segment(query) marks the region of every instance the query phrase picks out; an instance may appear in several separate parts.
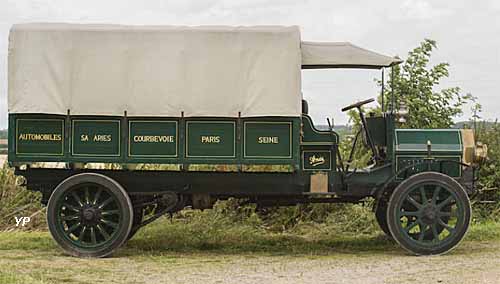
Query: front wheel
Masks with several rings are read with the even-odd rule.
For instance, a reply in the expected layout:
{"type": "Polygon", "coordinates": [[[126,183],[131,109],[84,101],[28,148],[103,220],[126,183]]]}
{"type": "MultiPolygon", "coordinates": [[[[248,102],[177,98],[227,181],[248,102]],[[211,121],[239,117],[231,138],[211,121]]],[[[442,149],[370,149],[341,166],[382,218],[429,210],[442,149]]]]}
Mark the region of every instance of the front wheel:
{"type": "Polygon", "coordinates": [[[392,238],[387,222],[387,203],[383,201],[380,201],[380,204],[377,205],[375,212],[375,218],[380,228],[384,233],[384,234],[390,238],[392,238]]]}
{"type": "Polygon", "coordinates": [[[58,185],[49,199],[47,211],[47,218],[49,230],[54,239],[67,254],[80,257],[103,257],[109,255],[126,241],[132,226],[133,218],[132,206],[129,196],[121,186],[114,180],[104,175],[92,173],[84,173],[69,177],[58,185]]]}
{"type": "Polygon", "coordinates": [[[417,255],[426,255],[446,253],[455,247],[464,237],[469,227],[471,216],[471,210],[469,198],[463,187],[452,178],[443,174],[434,172],[425,172],[413,176],[404,181],[395,189],[390,198],[387,210],[387,221],[390,232],[394,239],[406,250],[417,255]]]}

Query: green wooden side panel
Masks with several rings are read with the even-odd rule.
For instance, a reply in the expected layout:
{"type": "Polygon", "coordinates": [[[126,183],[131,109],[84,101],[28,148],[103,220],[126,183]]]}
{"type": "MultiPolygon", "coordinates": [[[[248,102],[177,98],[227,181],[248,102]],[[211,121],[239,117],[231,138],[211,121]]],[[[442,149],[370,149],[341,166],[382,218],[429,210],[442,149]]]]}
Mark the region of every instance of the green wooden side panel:
{"type": "Polygon", "coordinates": [[[366,119],[367,123],[367,127],[371,137],[372,138],[375,145],[380,146],[384,146],[387,144],[386,141],[387,136],[386,123],[386,118],[384,117],[367,117],[366,119]]]}
{"type": "Polygon", "coordinates": [[[431,170],[441,172],[453,177],[460,177],[462,173],[462,166],[460,163],[462,160],[462,149],[461,132],[457,129],[395,129],[395,172],[399,172],[409,166],[411,166],[406,172],[399,175],[398,178],[402,178],[409,175],[427,170],[427,163],[423,163],[427,157],[427,141],[431,141],[431,157],[435,160],[449,160],[457,162],[448,162],[432,163],[431,170]]]}
{"type": "Polygon", "coordinates": [[[255,121],[253,122],[244,122],[244,158],[284,159],[292,159],[292,122],[271,122],[255,121]]]}
{"type": "MultiPolygon", "coordinates": [[[[407,171],[403,172],[398,175],[398,179],[402,179],[413,174],[421,172],[428,170],[427,167],[428,165],[423,163],[426,157],[425,155],[400,155],[396,157],[396,171],[398,172],[408,167],[409,167],[407,171]]],[[[440,156],[438,155],[433,158],[444,161],[440,163],[435,163],[431,164],[431,170],[443,173],[452,177],[460,177],[462,173],[461,156],[459,155],[444,155],[440,156]],[[446,162],[447,160],[454,161],[459,163],[450,162],[446,162]]]]}
{"type": "Polygon", "coordinates": [[[15,142],[15,151],[16,155],[52,156],[60,156],[64,155],[64,119],[16,119],[15,142]]]}
{"type": "Polygon", "coordinates": [[[333,145],[338,139],[337,135],[328,131],[317,131],[309,118],[288,117],[216,118],[137,117],[73,116],[34,114],[9,114],[9,161],[16,163],[45,162],[103,163],[134,164],[175,164],[186,169],[195,164],[234,165],[236,170],[250,167],[254,171],[259,171],[258,165],[282,166],[294,172],[308,166],[303,161],[305,155],[307,160],[317,158],[301,152],[302,147],[312,150],[331,151],[324,163],[313,165],[314,169],[323,170],[330,168],[335,169],[335,154],[333,145]]]}
{"type": "Polygon", "coordinates": [[[431,147],[432,151],[461,152],[462,150],[461,133],[459,129],[397,129],[395,139],[396,151],[427,151],[427,141],[431,141],[431,147]]]}
{"type": "Polygon", "coordinates": [[[74,156],[97,156],[118,157],[121,155],[120,120],[114,119],[72,119],[72,135],[71,154],[74,156]]]}
{"type": "Polygon", "coordinates": [[[319,130],[314,127],[312,120],[308,115],[302,115],[302,129],[301,144],[304,145],[312,144],[313,145],[328,145],[337,144],[339,140],[338,134],[334,132],[333,133],[329,131],[319,130]]]}
{"type": "Polygon", "coordinates": [[[178,121],[163,121],[136,120],[129,120],[128,151],[128,157],[153,158],[169,158],[178,156],[178,121]]]}
{"type": "Polygon", "coordinates": [[[235,138],[236,126],[236,121],[186,121],[186,158],[236,158],[236,142],[235,138]]]}
{"type": "Polygon", "coordinates": [[[328,171],[332,170],[332,152],[329,150],[303,150],[302,155],[302,160],[303,170],[308,171],[328,171]]]}
{"type": "MultiPolygon", "coordinates": [[[[303,113],[302,118],[301,152],[301,166],[302,170],[310,172],[313,171],[336,171],[336,145],[339,141],[339,135],[335,132],[316,129],[311,118],[303,113]]],[[[330,177],[330,182],[332,182],[332,174],[330,177]]]]}

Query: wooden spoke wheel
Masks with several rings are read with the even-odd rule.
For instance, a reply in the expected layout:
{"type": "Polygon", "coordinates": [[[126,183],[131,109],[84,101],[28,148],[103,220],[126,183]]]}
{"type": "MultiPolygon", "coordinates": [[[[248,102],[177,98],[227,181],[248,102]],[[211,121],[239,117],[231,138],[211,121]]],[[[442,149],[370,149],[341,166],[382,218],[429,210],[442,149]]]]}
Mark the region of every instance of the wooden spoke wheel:
{"type": "Polygon", "coordinates": [[[112,179],[100,174],[86,173],[71,176],[56,187],[49,200],[47,212],[48,227],[54,239],[66,253],[74,256],[87,257],[103,257],[109,255],[126,241],[132,226],[133,218],[132,205],[128,195],[122,187],[112,179]]]}
{"type": "Polygon", "coordinates": [[[414,175],[403,182],[396,188],[390,198],[387,210],[387,223],[392,236],[405,250],[417,255],[424,255],[445,253],[454,248],[464,237],[470,224],[471,212],[470,202],[467,193],[459,183],[450,177],[440,173],[428,172],[414,175]]]}
{"type": "MultiPolygon", "coordinates": [[[[387,221],[387,202],[382,203],[377,206],[375,213],[375,218],[380,228],[384,233],[388,237],[392,239],[392,237],[387,221]]],[[[427,230],[425,234],[424,239],[429,240],[433,238],[433,233],[431,230],[427,230]]],[[[438,234],[439,234],[446,228],[438,224],[437,227],[438,234]]],[[[447,212],[451,212],[451,205],[443,207],[443,211],[447,212]]],[[[449,217],[443,216],[442,219],[444,223],[448,223],[449,217]]],[[[415,221],[415,217],[410,217],[411,221],[415,221]]],[[[406,208],[407,212],[412,209],[406,208]]]]}

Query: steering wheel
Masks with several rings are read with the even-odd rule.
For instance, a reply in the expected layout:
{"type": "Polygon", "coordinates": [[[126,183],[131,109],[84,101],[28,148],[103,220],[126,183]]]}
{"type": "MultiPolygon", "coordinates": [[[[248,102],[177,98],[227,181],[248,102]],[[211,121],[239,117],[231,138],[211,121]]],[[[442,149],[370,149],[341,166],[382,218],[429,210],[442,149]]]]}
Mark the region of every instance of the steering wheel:
{"type": "Polygon", "coordinates": [[[372,98],[369,99],[361,101],[355,103],[345,107],[340,110],[343,112],[347,111],[353,108],[356,108],[361,106],[372,102],[376,100],[372,98]]]}

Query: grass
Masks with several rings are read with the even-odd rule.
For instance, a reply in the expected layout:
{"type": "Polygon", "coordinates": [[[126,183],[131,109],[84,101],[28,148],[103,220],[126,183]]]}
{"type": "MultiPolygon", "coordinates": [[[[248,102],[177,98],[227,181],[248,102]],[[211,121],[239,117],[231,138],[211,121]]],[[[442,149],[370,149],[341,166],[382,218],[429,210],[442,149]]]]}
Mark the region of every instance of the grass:
{"type": "Polygon", "coordinates": [[[20,277],[14,273],[10,272],[8,272],[0,271],[0,283],[21,283],[19,284],[25,283],[29,283],[26,278],[27,277],[20,277]]]}
{"type": "MultiPolygon", "coordinates": [[[[167,253],[175,253],[246,254],[283,255],[329,255],[333,253],[365,253],[399,251],[399,247],[395,243],[380,232],[356,235],[349,233],[343,233],[329,234],[317,228],[311,228],[311,234],[304,235],[289,233],[272,233],[237,224],[232,228],[207,230],[203,227],[196,224],[186,224],[174,219],[162,218],[156,222],[142,229],[117,255],[122,256],[145,255],[161,255],[167,253]]],[[[48,232],[28,232],[18,231],[0,233],[0,251],[17,250],[36,252],[48,252],[52,253],[60,251],[48,232]]],[[[465,241],[472,242],[500,241],[500,223],[493,222],[475,223],[470,229],[465,241]]]]}
{"type": "MultiPolygon", "coordinates": [[[[0,222],[0,284],[27,283],[45,284],[60,283],[89,283],[102,278],[104,283],[170,283],[171,279],[164,280],[168,273],[177,273],[177,268],[189,274],[192,269],[217,271],[234,261],[246,267],[249,260],[266,263],[316,259],[337,259],[342,263],[348,259],[361,259],[375,261],[408,256],[403,250],[381,232],[371,211],[372,200],[362,204],[321,204],[296,206],[260,211],[252,205],[240,205],[239,201],[232,199],[217,203],[213,210],[184,210],[170,218],[164,217],[143,229],[110,259],[78,259],[65,256],[46,231],[45,213],[39,204],[40,195],[15,185],[12,171],[5,167],[0,170],[0,215],[4,217],[0,222]],[[29,228],[15,228],[13,216],[33,216],[29,228]],[[162,276],[161,280],[150,278],[145,271],[162,276]]],[[[491,251],[500,253],[500,222],[495,222],[496,215],[481,216],[482,211],[476,209],[474,215],[478,217],[473,222],[465,241],[449,255],[457,258],[482,256],[491,251]]]]}
{"type": "Polygon", "coordinates": [[[15,217],[28,216],[32,217],[32,222],[29,223],[22,229],[29,230],[45,228],[45,210],[43,210],[40,202],[41,194],[37,192],[30,191],[23,187],[17,185],[13,169],[11,169],[5,164],[0,167],[0,217],[0,230],[16,229],[16,222],[15,217]]]}
{"type": "Polygon", "coordinates": [[[137,250],[150,254],[166,252],[181,252],[185,253],[204,252],[230,254],[255,253],[296,255],[301,254],[312,254],[316,255],[327,254],[335,251],[350,250],[363,250],[367,248],[382,251],[394,245],[379,234],[364,234],[357,236],[350,234],[330,234],[321,227],[310,226],[309,234],[302,234],[290,232],[269,232],[263,229],[241,224],[232,227],[215,225],[211,227],[195,224],[184,224],[176,220],[169,221],[164,219],[161,223],[143,229],[135,238],[130,241],[128,246],[133,254],[137,250]]]}
{"type": "MultiPolygon", "coordinates": [[[[259,212],[251,205],[240,206],[238,201],[234,199],[217,203],[213,209],[201,211],[197,210],[184,210],[169,218],[165,216],[153,223],[141,229],[119,254],[123,256],[145,255],[161,255],[167,253],[178,253],[259,254],[286,255],[329,255],[333,253],[351,252],[385,252],[399,250],[398,246],[381,232],[370,209],[371,205],[330,204],[301,207],[299,206],[274,209],[266,213],[259,212]]],[[[12,232],[0,233],[0,250],[60,251],[45,230],[28,232],[16,229],[12,232]]],[[[500,222],[475,219],[466,238],[470,241],[485,241],[500,240],[500,222]]]]}
{"type": "MultiPolygon", "coordinates": [[[[379,231],[367,234],[355,234],[348,232],[327,233],[324,227],[305,224],[310,233],[306,234],[286,232],[270,232],[264,229],[239,223],[235,223],[232,227],[219,220],[211,223],[204,219],[205,225],[194,221],[186,222],[178,218],[174,219],[162,218],[141,231],[112,257],[103,259],[79,259],[65,256],[51,238],[50,233],[41,231],[35,232],[17,231],[0,233],[0,284],[27,283],[45,284],[60,283],[87,283],[96,279],[106,279],[120,283],[155,283],[148,273],[168,277],[169,273],[194,269],[205,271],[219,271],[234,263],[241,265],[258,262],[273,263],[287,263],[300,260],[311,261],[317,260],[349,262],[381,260],[389,260],[394,257],[405,257],[407,254],[379,231]]],[[[459,248],[451,253],[451,257],[473,257],[487,251],[491,251],[490,244],[495,243],[500,248],[500,222],[474,223],[466,239],[459,248]]]]}
{"type": "Polygon", "coordinates": [[[472,241],[500,241],[500,222],[495,222],[490,220],[479,223],[476,223],[472,225],[466,238],[467,240],[472,241]]]}

